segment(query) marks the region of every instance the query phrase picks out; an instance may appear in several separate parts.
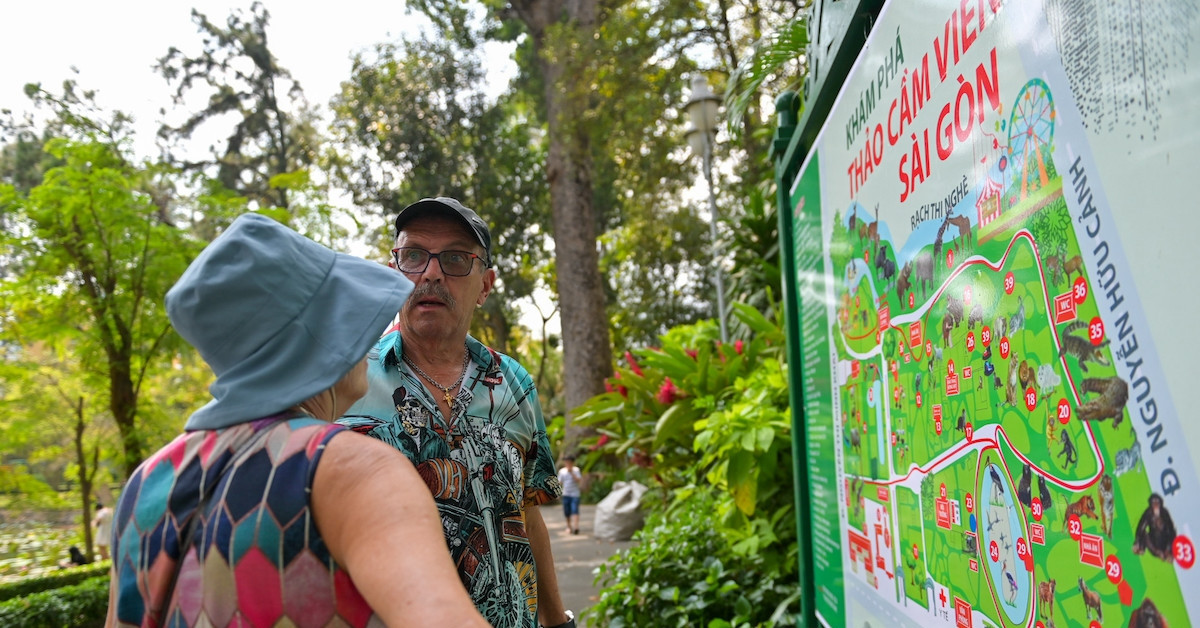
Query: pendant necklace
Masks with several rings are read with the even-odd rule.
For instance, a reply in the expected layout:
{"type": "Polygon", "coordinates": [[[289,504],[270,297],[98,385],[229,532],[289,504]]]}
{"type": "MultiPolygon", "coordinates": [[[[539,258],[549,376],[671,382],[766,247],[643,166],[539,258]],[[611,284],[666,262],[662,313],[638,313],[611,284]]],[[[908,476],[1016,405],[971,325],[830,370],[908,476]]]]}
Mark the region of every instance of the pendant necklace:
{"type": "Polygon", "coordinates": [[[464,381],[469,360],[469,351],[464,344],[465,353],[462,366],[462,370],[457,380],[450,386],[443,386],[418,366],[405,354],[402,357],[406,364],[429,383],[442,392],[444,400],[447,406],[450,406],[453,398],[452,392],[458,389],[464,381]]]}

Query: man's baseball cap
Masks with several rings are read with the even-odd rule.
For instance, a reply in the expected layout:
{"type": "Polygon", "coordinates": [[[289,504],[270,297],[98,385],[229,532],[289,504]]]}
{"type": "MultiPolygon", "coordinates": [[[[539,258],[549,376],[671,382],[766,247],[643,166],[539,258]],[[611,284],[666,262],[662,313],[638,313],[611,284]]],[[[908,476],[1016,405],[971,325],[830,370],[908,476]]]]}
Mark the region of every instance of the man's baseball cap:
{"type": "Polygon", "coordinates": [[[472,210],[466,207],[456,199],[445,197],[435,198],[425,198],[408,205],[399,212],[395,220],[395,235],[398,236],[404,225],[411,220],[420,216],[432,214],[456,217],[463,222],[474,235],[485,251],[486,258],[485,263],[489,269],[492,265],[492,252],[490,231],[486,223],[472,210]]]}

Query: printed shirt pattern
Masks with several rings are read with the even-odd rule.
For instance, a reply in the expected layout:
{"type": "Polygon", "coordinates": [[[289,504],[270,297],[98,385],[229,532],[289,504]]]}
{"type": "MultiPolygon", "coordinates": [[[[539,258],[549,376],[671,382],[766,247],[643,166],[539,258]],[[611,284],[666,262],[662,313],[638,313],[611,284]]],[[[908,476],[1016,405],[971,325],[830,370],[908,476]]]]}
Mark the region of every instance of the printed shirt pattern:
{"type": "Polygon", "coordinates": [[[537,576],[524,522],[524,508],[554,500],[561,492],[533,379],[517,362],[468,336],[467,345],[471,359],[464,382],[452,403],[449,422],[419,379],[403,364],[400,331],[392,328],[368,355],[369,392],[338,422],[394,446],[410,458],[437,502],[447,543],[463,583],[482,615],[495,627],[536,628],[537,576]]]}
{"type": "Polygon", "coordinates": [[[324,421],[280,415],[219,430],[185,432],[140,465],[129,480],[117,505],[113,534],[117,624],[121,626],[382,626],[345,571],[332,559],[315,526],[309,506],[311,482],[327,441],[345,428],[324,421]],[[184,523],[198,505],[202,487],[209,487],[217,483],[194,532],[192,548],[186,553],[169,605],[165,599],[179,556],[184,523]]]}

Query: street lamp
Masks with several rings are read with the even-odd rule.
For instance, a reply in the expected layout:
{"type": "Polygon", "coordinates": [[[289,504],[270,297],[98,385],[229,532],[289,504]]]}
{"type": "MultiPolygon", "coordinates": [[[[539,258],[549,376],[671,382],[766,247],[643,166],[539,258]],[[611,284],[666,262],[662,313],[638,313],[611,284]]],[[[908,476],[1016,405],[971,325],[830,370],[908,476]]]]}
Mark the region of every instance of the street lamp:
{"type": "Polygon", "coordinates": [[[717,124],[718,105],[720,98],[711,91],[704,76],[696,73],[691,80],[691,92],[685,108],[691,121],[686,131],[687,139],[694,153],[703,156],[703,172],[707,184],[709,205],[711,216],[710,225],[714,259],[718,314],[721,339],[724,344],[728,342],[721,261],[723,257],[717,236],[717,206],[712,175],[713,145],[717,124]]]}

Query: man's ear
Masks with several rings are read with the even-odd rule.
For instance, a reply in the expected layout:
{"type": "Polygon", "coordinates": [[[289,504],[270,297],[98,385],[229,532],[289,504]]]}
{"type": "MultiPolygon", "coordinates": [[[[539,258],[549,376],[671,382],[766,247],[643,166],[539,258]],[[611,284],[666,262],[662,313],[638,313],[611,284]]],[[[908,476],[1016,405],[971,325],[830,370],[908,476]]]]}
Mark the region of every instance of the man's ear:
{"type": "Polygon", "coordinates": [[[487,268],[484,272],[483,277],[483,284],[479,295],[476,302],[477,307],[482,306],[486,300],[493,288],[496,277],[495,269],[491,268],[487,268]]]}

